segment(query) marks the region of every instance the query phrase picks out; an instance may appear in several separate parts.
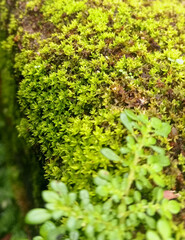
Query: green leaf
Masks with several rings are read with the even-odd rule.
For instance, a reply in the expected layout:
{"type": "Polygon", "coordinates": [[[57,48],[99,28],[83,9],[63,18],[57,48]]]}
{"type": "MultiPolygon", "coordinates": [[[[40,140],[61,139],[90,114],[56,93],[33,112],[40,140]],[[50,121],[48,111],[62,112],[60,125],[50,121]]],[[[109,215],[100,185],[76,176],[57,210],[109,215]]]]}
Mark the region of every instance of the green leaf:
{"type": "Polygon", "coordinates": [[[148,230],[146,234],[147,240],[161,240],[159,236],[155,231],[149,230],[149,232],[148,230]]]}
{"type": "Polygon", "coordinates": [[[135,142],[134,138],[132,136],[128,136],[126,137],[127,145],[130,149],[131,148],[134,146],[135,146],[136,143],[135,142]]]}
{"type": "Polygon", "coordinates": [[[99,177],[95,177],[94,179],[94,183],[97,185],[107,185],[108,183],[106,180],[99,177]]]}
{"type": "Polygon", "coordinates": [[[165,185],[164,181],[161,176],[157,175],[152,175],[154,181],[156,185],[161,186],[159,187],[164,187],[165,185]]]}
{"type": "Polygon", "coordinates": [[[92,238],[94,237],[94,227],[92,225],[88,224],[85,230],[85,232],[87,236],[87,237],[92,238]]]}
{"type": "Polygon", "coordinates": [[[141,114],[139,115],[138,116],[138,121],[140,121],[145,124],[148,124],[148,117],[146,115],[142,114],[141,114]]]}
{"type": "Polygon", "coordinates": [[[138,219],[137,218],[137,214],[135,213],[130,213],[129,218],[129,219],[132,223],[133,225],[137,225],[138,219]]]}
{"type": "Polygon", "coordinates": [[[134,128],[142,132],[142,130],[144,126],[141,127],[137,122],[132,121],[132,128],[134,128]]]}
{"type": "Polygon", "coordinates": [[[132,122],[127,116],[125,113],[121,113],[120,117],[121,121],[126,128],[131,132],[133,131],[131,122],[132,122]]]}
{"type": "Polygon", "coordinates": [[[110,180],[111,178],[111,176],[109,172],[105,170],[100,170],[98,173],[98,175],[102,178],[106,180],[110,180]]]}
{"type": "Polygon", "coordinates": [[[121,183],[120,191],[121,189],[121,191],[125,191],[127,189],[128,183],[128,178],[124,178],[121,183]]]}
{"type": "Polygon", "coordinates": [[[77,231],[74,231],[70,232],[70,239],[73,240],[78,240],[79,238],[79,232],[77,231]]]}
{"type": "Polygon", "coordinates": [[[162,125],[160,129],[154,132],[158,135],[164,137],[168,137],[168,136],[171,131],[171,126],[167,123],[162,123],[162,125]]]}
{"type": "Polygon", "coordinates": [[[81,200],[85,199],[89,199],[89,194],[87,190],[81,190],[80,193],[80,198],[81,200]]]}
{"type": "Polygon", "coordinates": [[[118,203],[120,200],[120,196],[118,194],[114,194],[113,196],[112,194],[112,200],[116,203],[118,203]]]}
{"type": "Polygon", "coordinates": [[[71,205],[74,204],[77,198],[77,194],[72,192],[71,193],[70,192],[68,196],[69,198],[69,202],[71,205]]]}
{"type": "Polygon", "coordinates": [[[35,208],[37,209],[34,209],[28,212],[28,213],[25,218],[26,223],[29,224],[41,224],[50,219],[51,218],[51,214],[48,211],[48,210],[40,208],[35,208]]]}
{"type": "Polygon", "coordinates": [[[42,198],[47,202],[53,203],[57,201],[58,199],[59,201],[59,197],[58,194],[52,191],[51,191],[46,190],[42,192],[42,198]]]}
{"type": "Polygon", "coordinates": [[[130,152],[130,149],[125,147],[121,147],[120,150],[120,151],[122,154],[126,154],[130,152]]]}
{"type": "Polygon", "coordinates": [[[168,202],[168,207],[169,211],[173,214],[176,214],[180,212],[181,208],[180,204],[176,201],[174,200],[172,200],[168,202]]]}
{"type": "Polygon", "coordinates": [[[171,228],[169,222],[165,219],[160,219],[159,221],[158,219],[157,225],[157,229],[160,234],[163,238],[163,239],[167,239],[167,238],[171,237],[171,228]]]}
{"type": "Polygon", "coordinates": [[[99,234],[98,233],[97,240],[105,240],[105,232],[103,232],[99,234]]]}
{"type": "Polygon", "coordinates": [[[146,139],[145,144],[145,146],[150,146],[156,144],[156,139],[153,137],[148,137],[150,138],[146,139]]]}
{"type": "Polygon", "coordinates": [[[96,188],[96,192],[99,196],[106,197],[109,193],[106,187],[104,186],[99,186],[96,188]]]}
{"type": "Polygon", "coordinates": [[[156,225],[156,222],[154,218],[147,216],[145,218],[146,224],[150,227],[148,228],[155,229],[156,225]]]}
{"type": "Polygon", "coordinates": [[[136,181],[136,187],[138,190],[142,190],[143,188],[143,183],[140,181],[136,181]]]}
{"type": "MultiPolygon", "coordinates": [[[[50,232],[48,236],[47,240],[55,240],[59,238],[59,236],[61,240],[62,236],[66,233],[66,226],[63,225],[63,226],[58,227],[55,229],[51,231],[50,232]]],[[[45,238],[44,240],[46,240],[45,238]]]]}
{"type": "Polygon", "coordinates": [[[146,216],[146,214],[142,212],[138,212],[137,215],[139,219],[144,220],[146,216]]]}
{"type": "Polygon", "coordinates": [[[52,203],[47,203],[45,204],[45,208],[47,208],[49,210],[55,210],[56,208],[56,204],[52,203]]]}
{"type": "Polygon", "coordinates": [[[71,218],[70,216],[66,224],[69,231],[72,231],[76,229],[77,223],[76,217],[75,219],[72,215],[71,218]]]}
{"type": "Polygon", "coordinates": [[[133,113],[134,112],[128,109],[126,109],[125,108],[124,113],[126,113],[126,114],[130,119],[138,121],[136,120],[138,120],[138,116],[137,115],[133,113]]]}
{"type": "Polygon", "coordinates": [[[66,186],[63,182],[53,181],[50,183],[51,188],[55,191],[59,193],[64,196],[66,196],[68,194],[68,190],[66,186]]]}
{"type": "Polygon", "coordinates": [[[150,216],[154,216],[156,211],[155,207],[149,206],[147,209],[147,214],[150,216]]]}
{"type": "Polygon", "coordinates": [[[107,159],[114,161],[119,161],[120,163],[121,159],[121,158],[110,149],[108,148],[103,148],[102,147],[101,152],[107,159]]]}
{"type": "Polygon", "coordinates": [[[58,210],[58,209],[54,211],[52,211],[52,217],[54,220],[58,220],[63,216],[65,216],[65,212],[62,210],[58,210]]]}
{"type": "Polygon", "coordinates": [[[109,212],[112,206],[112,201],[109,200],[107,201],[103,204],[102,208],[104,212],[109,212]]]}
{"type": "Polygon", "coordinates": [[[151,126],[155,129],[161,129],[162,125],[162,124],[161,120],[155,117],[153,117],[152,119],[151,117],[150,123],[151,121],[151,126]]]}
{"type": "Polygon", "coordinates": [[[141,193],[138,191],[134,191],[134,199],[136,202],[140,202],[141,200],[141,193]]]}
{"type": "Polygon", "coordinates": [[[156,164],[151,165],[151,169],[154,170],[157,174],[157,172],[161,172],[163,168],[162,167],[159,163],[154,163],[156,164]]]}
{"type": "Polygon", "coordinates": [[[160,155],[160,162],[161,166],[165,167],[170,165],[170,161],[168,157],[164,155],[160,155]]]}
{"type": "Polygon", "coordinates": [[[165,167],[170,165],[170,161],[168,157],[164,155],[160,154],[160,155],[158,154],[156,155],[152,155],[148,156],[147,161],[148,164],[152,164],[157,163],[155,164],[160,164],[160,166],[165,167]]]}
{"type": "Polygon", "coordinates": [[[87,205],[90,201],[89,198],[89,194],[87,190],[81,190],[80,193],[80,198],[83,204],[87,205]]]}
{"type": "Polygon", "coordinates": [[[131,205],[129,204],[133,203],[133,198],[131,197],[126,197],[124,198],[126,205],[131,205]]]}
{"type": "Polygon", "coordinates": [[[152,195],[153,193],[153,198],[157,200],[157,202],[160,202],[164,197],[164,190],[162,188],[156,187],[153,189],[152,195]]]}
{"type": "Polygon", "coordinates": [[[125,214],[126,209],[126,205],[123,203],[122,203],[118,206],[117,211],[118,211],[117,216],[118,218],[122,218],[125,214]]]}
{"type": "Polygon", "coordinates": [[[49,221],[45,222],[40,228],[40,234],[43,238],[47,238],[48,235],[50,231],[51,231],[56,228],[55,224],[53,222],[49,221]]]}
{"type": "MultiPolygon", "coordinates": [[[[98,223],[97,225],[95,222],[96,232],[96,233],[101,232],[105,232],[106,230],[105,231],[106,227],[106,222],[103,223],[103,222],[100,224],[98,223]]],[[[102,215],[102,220],[105,221],[107,221],[107,218],[108,214],[104,213],[102,215]]]]}
{"type": "Polygon", "coordinates": [[[141,182],[142,181],[143,186],[150,189],[151,187],[152,189],[152,185],[149,180],[149,179],[145,177],[140,175],[139,177],[141,182]]]}
{"type": "Polygon", "coordinates": [[[158,163],[160,160],[160,156],[158,155],[149,155],[147,158],[147,164],[151,164],[158,163]]]}
{"type": "Polygon", "coordinates": [[[116,240],[114,239],[119,240],[120,240],[119,233],[117,229],[114,230],[113,228],[111,232],[110,230],[109,237],[110,240],[116,240]]]}
{"type": "Polygon", "coordinates": [[[152,149],[156,152],[162,155],[165,155],[165,150],[163,148],[156,146],[151,146],[152,149]]]}

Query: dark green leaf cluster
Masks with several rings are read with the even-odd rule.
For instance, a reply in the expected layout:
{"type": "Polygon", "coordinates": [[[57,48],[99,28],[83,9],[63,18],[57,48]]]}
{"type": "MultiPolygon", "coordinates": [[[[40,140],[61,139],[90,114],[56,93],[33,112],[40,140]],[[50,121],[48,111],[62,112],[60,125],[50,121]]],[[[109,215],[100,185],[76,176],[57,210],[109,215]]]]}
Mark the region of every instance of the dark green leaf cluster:
{"type": "Polygon", "coordinates": [[[27,224],[43,224],[40,228],[40,236],[34,238],[34,240],[54,240],[63,235],[63,239],[74,240],[82,239],[97,240],[129,240],[133,239],[138,240],[172,240],[185,238],[185,231],[182,225],[177,226],[173,221],[172,215],[179,213],[181,206],[178,201],[165,199],[164,194],[165,181],[162,173],[162,169],[170,164],[169,158],[165,154],[165,149],[156,146],[156,136],[160,136],[167,137],[171,129],[170,125],[155,118],[148,119],[145,115],[135,115],[131,110],[125,110],[121,115],[121,121],[130,132],[126,139],[126,145],[120,149],[121,154],[118,155],[108,148],[103,148],[101,151],[105,157],[117,164],[121,164],[126,169],[125,173],[119,176],[113,175],[105,170],[99,171],[98,176],[93,179],[96,186],[96,193],[99,198],[98,204],[92,204],[87,190],[81,190],[79,193],[69,192],[67,186],[62,182],[52,181],[50,184],[50,190],[43,191],[42,196],[46,203],[45,208],[34,209],[29,212],[26,217],[27,224]]]}

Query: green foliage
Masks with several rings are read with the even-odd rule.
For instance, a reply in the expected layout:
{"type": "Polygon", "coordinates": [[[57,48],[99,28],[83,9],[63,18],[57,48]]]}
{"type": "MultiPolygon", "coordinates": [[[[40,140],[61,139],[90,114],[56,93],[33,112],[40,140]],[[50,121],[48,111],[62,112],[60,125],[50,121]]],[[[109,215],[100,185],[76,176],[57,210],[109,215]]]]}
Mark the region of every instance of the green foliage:
{"type": "Polygon", "coordinates": [[[90,198],[87,190],[81,190],[78,194],[73,192],[68,191],[67,186],[62,182],[52,181],[50,184],[50,190],[46,190],[41,194],[46,203],[45,208],[41,209],[34,209],[29,212],[26,217],[27,224],[42,224],[40,228],[40,236],[34,238],[34,240],[56,240],[63,236],[63,239],[77,240],[78,239],[103,240],[107,239],[112,240],[127,240],[131,239],[144,240],[172,240],[185,238],[185,232],[180,224],[178,227],[171,216],[180,212],[181,206],[178,201],[164,199],[163,193],[165,185],[165,178],[162,172],[163,168],[170,165],[169,159],[165,154],[165,149],[156,146],[156,137],[159,135],[166,138],[171,130],[170,125],[156,118],[149,119],[144,115],[135,115],[131,110],[125,110],[121,115],[121,120],[124,125],[129,131],[125,144],[120,150],[121,154],[117,155],[110,148],[103,148],[101,151],[105,157],[117,164],[121,164],[126,170],[124,174],[117,176],[102,169],[94,179],[96,186],[96,193],[99,198],[98,204],[93,204],[90,198]]]}
{"type": "MultiPolygon", "coordinates": [[[[153,119],[150,123],[153,135],[146,144],[144,153],[148,155],[147,162],[151,167],[150,172],[147,168],[139,172],[133,167],[134,175],[139,176],[143,179],[150,177],[149,181],[139,180],[134,183],[139,191],[143,192],[154,183],[162,188],[166,184],[174,186],[177,173],[173,173],[172,179],[168,176],[164,177],[161,173],[162,168],[167,166],[169,162],[164,150],[155,144],[161,139],[161,145],[171,152],[173,165],[178,169],[178,158],[183,170],[183,159],[185,133],[184,100],[185,91],[184,78],[185,73],[184,62],[184,27],[185,23],[184,2],[176,0],[169,1],[165,0],[160,1],[136,0],[125,1],[113,0],[58,0],[54,1],[48,0],[10,1],[0,0],[1,26],[6,28],[9,35],[1,45],[9,54],[13,53],[12,60],[3,66],[1,60],[2,77],[2,95],[5,113],[8,122],[14,126],[18,124],[19,133],[36,149],[40,159],[44,160],[39,162],[45,166],[45,178],[61,180],[66,183],[69,189],[82,189],[86,187],[93,196],[92,179],[101,168],[107,170],[111,175],[121,176],[128,173],[131,159],[133,160],[130,150],[135,151],[134,146],[138,144],[137,133],[146,129],[137,124],[138,118],[130,112],[121,115],[121,119],[132,135],[127,137],[127,145],[118,150],[123,143],[123,137],[127,134],[118,120],[120,112],[126,108],[135,108],[135,112],[145,112],[153,119]],[[168,139],[164,138],[169,132],[169,126],[157,120],[154,116],[171,123],[178,133],[172,132],[168,139]],[[16,90],[22,111],[22,119],[20,122],[16,102],[16,90]],[[6,66],[11,67],[14,62],[13,79],[6,66]],[[113,161],[103,157],[100,153],[101,148],[103,154],[113,161]],[[136,121],[134,126],[131,119],[136,121]],[[124,155],[125,162],[121,163],[124,155]]],[[[38,195],[39,188],[37,184],[40,180],[36,171],[39,165],[31,158],[29,162],[26,157],[23,162],[28,162],[34,173],[30,181],[35,186],[34,195],[38,195]]],[[[147,234],[148,238],[159,238],[160,229],[157,236],[154,230],[150,230],[147,234]]],[[[10,152],[17,151],[16,138],[12,138],[10,152]]],[[[172,202],[170,206],[174,213],[178,211],[178,207],[172,202]]],[[[140,195],[137,191],[133,196],[139,203],[140,195]]],[[[141,123],[146,124],[148,119],[141,116],[141,123]]],[[[44,199],[54,195],[44,193],[44,199]]]]}
{"type": "MultiPolygon", "coordinates": [[[[121,111],[126,108],[135,108],[136,112],[147,111],[147,115],[158,117],[163,120],[171,122],[178,131],[176,139],[180,141],[179,148],[173,156],[177,159],[177,154],[183,151],[185,131],[184,127],[185,119],[183,115],[184,107],[184,49],[184,3],[176,0],[151,1],[145,0],[120,1],[116,0],[87,0],[53,1],[49,0],[39,1],[32,0],[24,2],[16,0],[15,16],[11,15],[8,27],[9,36],[2,46],[10,52],[14,45],[15,53],[14,65],[16,79],[19,84],[18,97],[22,112],[22,119],[18,126],[19,132],[30,144],[39,148],[44,159],[45,178],[61,180],[69,185],[79,189],[86,187],[91,188],[91,178],[99,169],[103,168],[120,173],[120,168],[100,155],[100,149],[105,146],[110,146],[117,152],[122,143],[121,139],[126,133],[118,122],[118,118],[121,111]]],[[[174,184],[174,180],[169,180],[171,185],[174,184]]],[[[164,146],[170,140],[164,140],[164,146]]],[[[168,144],[167,150],[171,149],[168,144]]],[[[3,6],[4,0],[1,0],[3,6]]]]}
{"type": "Polygon", "coordinates": [[[8,16],[8,12],[6,0],[1,0],[0,3],[0,11],[1,13],[0,18],[1,26],[0,28],[1,30],[7,25],[5,24],[8,16]]]}
{"type": "MultiPolygon", "coordinates": [[[[175,161],[177,171],[179,165],[177,159],[183,163],[184,141],[185,136],[184,97],[185,93],[184,77],[185,73],[184,62],[184,41],[185,9],[183,1],[173,0],[152,1],[146,0],[129,0],[124,1],[114,0],[85,0],[53,1],[49,0],[11,1],[0,0],[0,7],[3,25],[6,24],[9,35],[7,39],[1,46],[14,56],[14,79],[10,79],[5,68],[4,73],[3,101],[6,105],[4,111],[8,117],[15,114],[15,93],[18,89],[18,97],[22,112],[22,119],[19,124],[18,116],[13,124],[17,124],[20,135],[26,139],[34,148],[38,150],[44,165],[46,178],[61,180],[68,185],[69,190],[86,188],[92,196],[92,184],[91,177],[96,175],[98,170],[105,169],[119,176],[128,170],[127,163],[123,169],[120,160],[119,146],[123,145],[122,137],[127,134],[118,120],[120,112],[126,108],[135,108],[135,112],[146,112],[149,117],[158,117],[162,120],[170,122],[178,133],[171,133],[168,139],[164,138],[170,130],[168,126],[153,118],[151,126],[159,136],[156,141],[161,140],[161,145],[171,152],[173,165],[175,161]],[[16,3],[11,15],[7,12],[6,2],[16,3]],[[104,153],[110,155],[113,161],[109,161],[99,154],[102,148],[104,153]],[[111,146],[113,153],[106,148],[111,146]]],[[[162,149],[155,145],[155,135],[148,142],[150,150],[156,152],[146,160],[152,165],[152,170],[157,172],[169,163],[162,149]],[[162,156],[162,164],[159,164],[159,156],[162,156]]],[[[130,123],[128,116],[122,115],[122,119],[130,132],[136,127],[132,134],[137,135],[138,128],[130,123]]],[[[177,173],[173,171],[173,177],[166,176],[165,180],[170,186],[174,186],[177,173]]],[[[164,178],[151,174],[153,181],[163,187],[164,178]]],[[[130,153],[128,147],[123,146],[120,150],[129,160],[130,153]]],[[[126,139],[131,148],[137,142],[133,136],[126,139]]],[[[141,182],[137,180],[136,185],[138,189],[143,187],[141,182]]],[[[157,235],[150,230],[148,238],[157,235]]],[[[34,170],[36,165],[30,159],[30,164],[34,170]]],[[[39,182],[35,174],[31,181],[39,182]]],[[[142,118],[144,124],[146,119],[142,118]]]]}

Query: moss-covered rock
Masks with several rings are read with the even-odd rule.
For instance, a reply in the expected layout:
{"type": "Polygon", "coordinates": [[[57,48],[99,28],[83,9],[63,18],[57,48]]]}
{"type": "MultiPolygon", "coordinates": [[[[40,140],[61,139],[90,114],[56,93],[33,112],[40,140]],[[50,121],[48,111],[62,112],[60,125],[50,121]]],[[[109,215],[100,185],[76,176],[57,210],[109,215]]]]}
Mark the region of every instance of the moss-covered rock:
{"type": "Polygon", "coordinates": [[[118,174],[120,170],[106,160],[100,153],[101,146],[111,146],[115,151],[120,145],[125,132],[119,121],[119,114],[125,108],[135,108],[136,112],[145,111],[150,115],[157,116],[173,125],[173,131],[169,139],[173,152],[174,160],[180,154],[184,155],[185,123],[184,111],[185,107],[185,62],[185,29],[185,4],[179,0],[160,0],[155,1],[147,0],[130,0],[126,1],[114,0],[64,0],[22,1],[18,0],[10,18],[9,29],[9,37],[3,45],[10,51],[13,45],[16,49],[14,69],[19,86],[18,97],[23,117],[18,127],[21,136],[25,137],[30,144],[38,146],[45,158],[44,168],[46,178],[53,179],[59,179],[76,188],[90,187],[91,183],[91,175],[96,175],[97,169],[104,168],[114,169],[118,174]]]}

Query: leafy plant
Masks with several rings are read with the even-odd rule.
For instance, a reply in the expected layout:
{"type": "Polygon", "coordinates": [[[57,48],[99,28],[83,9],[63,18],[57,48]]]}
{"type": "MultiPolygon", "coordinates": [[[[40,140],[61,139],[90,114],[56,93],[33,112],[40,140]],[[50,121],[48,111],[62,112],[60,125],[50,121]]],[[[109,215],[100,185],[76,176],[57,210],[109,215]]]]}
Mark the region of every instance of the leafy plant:
{"type": "MultiPolygon", "coordinates": [[[[15,12],[5,0],[0,0],[0,5],[2,16],[1,24],[8,32],[8,39],[1,44],[9,54],[13,50],[11,58],[15,64],[12,73],[14,77],[12,81],[8,81],[5,73],[3,79],[3,98],[7,108],[6,112],[11,113],[15,108],[15,97],[20,102],[22,121],[16,116],[16,124],[20,123],[18,127],[20,135],[28,142],[39,150],[39,157],[43,159],[44,174],[47,179],[63,180],[69,187],[80,190],[86,187],[89,191],[92,187],[91,176],[96,174],[99,169],[109,167],[110,172],[112,163],[103,158],[100,154],[101,147],[109,145],[116,150],[120,144],[120,140],[125,133],[120,131],[116,121],[121,111],[126,107],[145,110],[149,116],[162,116],[163,120],[173,122],[174,126],[178,131],[176,138],[179,142],[178,147],[184,146],[184,139],[185,133],[183,112],[185,91],[184,82],[185,69],[184,64],[184,43],[185,7],[183,1],[173,0],[154,1],[140,0],[121,1],[117,0],[54,0],[27,0],[24,4],[20,1],[15,0],[15,12]],[[12,89],[19,92],[17,97],[11,94],[12,89]]],[[[184,149],[178,149],[172,156],[177,160],[179,154],[184,149]]]]}
{"type": "Polygon", "coordinates": [[[121,115],[121,121],[129,132],[124,146],[120,148],[120,155],[108,148],[103,148],[101,151],[104,156],[115,163],[121,165],[126,171],[121,175],[111,175],[107,170],[100,170],[94,181],[96,185],[96,196],[99,200],[97,204],[93,204],[90,198],[87,190],[81,190],[79,193],[69,192],[67,186],[62,182],[52,181],[50,184],[50,190],[43,191],[42,196],[46,203],[45,208],[32,209],[26,216],[26,222],[29,224],[43,224],[40,228],[40,236],[35,237],[34,240],[40,240],[69,239],[73,240],[82,239],[95,239],[102,240],[106,239],[113,240],[127,240],[131,239],[140,240],[144,239],[151,240],[172,240],[185,238],[185,232],[181,224],[178,226],[173,222],[172,215],[179,213],[181,206],[176,200],[169,200],[164,198],[165,177],[162,172],[163,168],[170,165],[169,159],[165,154],[164,149],[156,145],[158,136],[166,138],[170,132],[171,128],[169,124],[163,122],[157,118],[148,119],[146,115],[135,115],[131,110],[125,110],[121,115]]]}

